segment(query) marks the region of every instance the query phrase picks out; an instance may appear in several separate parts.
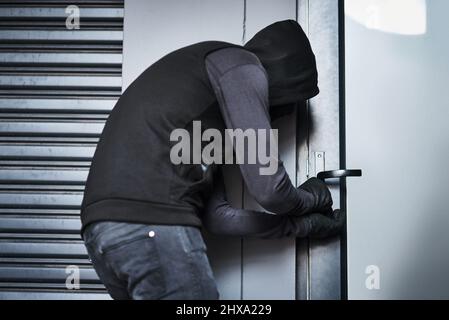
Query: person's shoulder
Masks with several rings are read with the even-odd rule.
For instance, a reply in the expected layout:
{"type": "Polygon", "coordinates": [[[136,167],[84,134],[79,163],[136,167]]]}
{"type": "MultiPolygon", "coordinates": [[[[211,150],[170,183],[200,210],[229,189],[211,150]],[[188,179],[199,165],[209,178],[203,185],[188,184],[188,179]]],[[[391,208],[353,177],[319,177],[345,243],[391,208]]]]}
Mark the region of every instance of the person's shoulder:
{"type": "Polygon", "coordinates": [[[230,70],[240,66],[254,65],[255,66],[260,67],[261,65],[260,61],[256,55],[249,51],[243,48],[239,47],[228,47],[230,48],[225,48],[214,51],[206,56],[206,65],[213,66],[215,70],[222,74],[223,74],[230,70]]]}

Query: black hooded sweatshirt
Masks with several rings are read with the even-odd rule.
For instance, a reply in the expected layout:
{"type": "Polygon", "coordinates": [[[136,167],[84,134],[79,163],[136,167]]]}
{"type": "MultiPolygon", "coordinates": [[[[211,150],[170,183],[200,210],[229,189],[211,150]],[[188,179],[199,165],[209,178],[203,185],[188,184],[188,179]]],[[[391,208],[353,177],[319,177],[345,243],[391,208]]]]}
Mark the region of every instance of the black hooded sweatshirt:
{"type": "MultiPolygon", "coordinates": [[[[193,121],[201,120],[202,129],[215,128],[223,131],[226,126],[204,60],[209,54],[225,48],[235,47],[250,52],[259,59],[268,77],[269,104],[270,108],[311,98],[318,93],[315,59],[308,40],[301,28],[295,21],[289,20],[272,24],[258,33],[243,47],[219,41],[207,41],[179,49],[165,56],[145,70],[126,90],[115,106],[106,124],[92,162],[81,210],[82,228],[95,221],[121,221],[150,224],[201,225],[200,215],[210,194],[212,184],[213,170],[204,170],[204,166],[197,164],[173,164],[170,159],[170,151],[174,143],[169,141],[172,130],[180,128],[191,130],[193,121]]],[[[299,203],[301,207],[312,207],[309,203],[299,203]]]]}

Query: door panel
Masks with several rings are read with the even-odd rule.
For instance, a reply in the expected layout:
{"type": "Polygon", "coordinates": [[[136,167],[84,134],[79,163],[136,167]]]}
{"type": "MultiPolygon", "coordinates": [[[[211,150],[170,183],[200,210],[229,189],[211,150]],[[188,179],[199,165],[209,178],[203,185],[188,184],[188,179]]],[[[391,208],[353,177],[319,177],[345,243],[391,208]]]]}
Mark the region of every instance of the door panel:
{"type": "Polygon", "coordinates": [[[209,40],[221,40],[241,44],[243,13],[243,4],[241,0],[220,1],[216,0],[205,1],[199,0],[178,1],[174,0],[154,0],[150,1],[140,0],[126,0],[125,5],[125,24],[124,29],[125,37],[124,41],[123,82],[123,90],[150,65],[169,52],[194,43],[209,40]]]}
{"type": "MultiPolygon", "coordinates": [[[[309,1],[309,26],[308,30],[312,46],[316,55],[319,78],[320,95],[310,101],[309,108],[309,153],[309,167],[314,174],[322,170],[340,169],[340,130],[339,126],[340,118],[339,73],[338,1],[333,0],[309,1]],[[316,168],[319,160],[317,152],[324,152],[324,168],[316,168]]],[[[332,239],[310,241],[309,257],[311,267],[310,284],[310,299],[341,299],[341,270],[340,241],[339,237],[332,239]]],[[[340,200],[340,183],[330,183],[329,187],[331,191],[335,209],[341,207],[340,200]]]]}
{"type": "Polygon", "coordinates": [[[449,151],[448,139],[449,99],[448,37],[449,23],[447,16],[449,2],[445,0],[411,1],[396,1],[396,7],[389,1],[346,1],[345,13],[346,71],[346,154],[348,166],[362,167],[364,171],[364,177],[347,182],[348,208],[348,293],[350,299],[449,299],[449,257],[446,250],[449,239],[449,214],[447,205],[449,172],[446,168],[449,151]]]}
{"type": "MultiPolygon", "coordinates": [[[[307,179],[316,175],[318,171],[340,169],[340,113],[339,70],[338,1],[332,0],[299,0],[298,5],[298,20],[308,35],[316,58],[318,73],[318,85],[320,89],[319,95],[312,99],[304,106],[300,106],[298,110],[298,182],[302,183],[307,179]]],[[[298,265],[297,294],[299,299],[341,299],[341,270],[340,239],[337,237],[332,239],[320,240],[298,240],[297,253],[298,265]]],[[[340,184],[335,182],[329,184],[335,208],[340,208],[340,184]]]]}

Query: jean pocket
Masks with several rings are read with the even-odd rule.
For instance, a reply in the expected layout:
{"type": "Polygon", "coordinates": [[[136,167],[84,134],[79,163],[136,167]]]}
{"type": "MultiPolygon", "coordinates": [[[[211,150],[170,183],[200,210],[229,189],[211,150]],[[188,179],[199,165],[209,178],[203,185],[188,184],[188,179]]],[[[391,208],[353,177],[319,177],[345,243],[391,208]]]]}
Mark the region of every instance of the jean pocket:
{"type": "Polygon", "coordinates": [[[127,228],[131,224],[121,222],[105,221],[101,221],[97,222],[94,222],[88,225],[85,229],[83,235],[84,240],[85,244],[93,243],[92,244],[104,242],[107,235],[112,235],[117,234],[118,230],[127,228]]]}
{"type": "Polygon", "coordinates": [[[150,237],[147,231],[146,235],[143,234],[126,238],[109,245],[102,248],[101,260],[109,267],[117,279],[126,283],[129,296],[133,299],[158,299],[166,294],[166,279],[164,273],[164,267],[161,263],[161,259],[155,237],[150,237]]]}
{"type": "Polygon", "coordinates": [[[125,223],[118,228],[113,230],[113,229],[105,230],[108,232],[102,232],[102,234],[98,237],[97,242],[101,253],[104,254],[115,251],[120,248],[125,247],[141,240],[155,241],[149,235],[149,233],[152,229],[152,227],[148,225],[132,224],[125,223]]]}
{"type": "Polygon", "coordinates": [[[142,234],[144,235],[140,235],[121,240],[116,242],[101,246],[101,250],[100,248],[101,253],[105,255],[132,244],[138,241],[145,240],[149,241],[153,240],[147,235],[149,234],[142,234]]]}

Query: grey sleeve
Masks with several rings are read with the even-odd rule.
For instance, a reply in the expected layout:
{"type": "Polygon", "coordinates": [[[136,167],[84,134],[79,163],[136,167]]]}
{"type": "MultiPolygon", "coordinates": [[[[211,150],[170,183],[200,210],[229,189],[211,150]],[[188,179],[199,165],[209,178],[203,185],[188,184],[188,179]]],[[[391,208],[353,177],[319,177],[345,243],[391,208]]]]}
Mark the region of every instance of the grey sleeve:
{"type": "MultiPolygon", "coordinates": [[[[265,70],[255,55],[241,48],[227,48],[213,52],[206,57],[206,67],[210,81],[217,97],[220,109],[228,129],[256,129],[265,129],[267,133],[271,128],[269,115],[268,92],[268,80],[265,70]]],[[[265,167],[256,159],[256,164],[245,163],[239,165],[245,183],[249,192],[262,207],[271,212],[278,214],[291,214],[300,215],[308,211],[314,200],[313,195],[303,190],[295,188],[292,184],[281,161],[277,158],[275,159],[278,163],[278,169],[273,175],[260,175],[259,169],[265,167]]]]}

